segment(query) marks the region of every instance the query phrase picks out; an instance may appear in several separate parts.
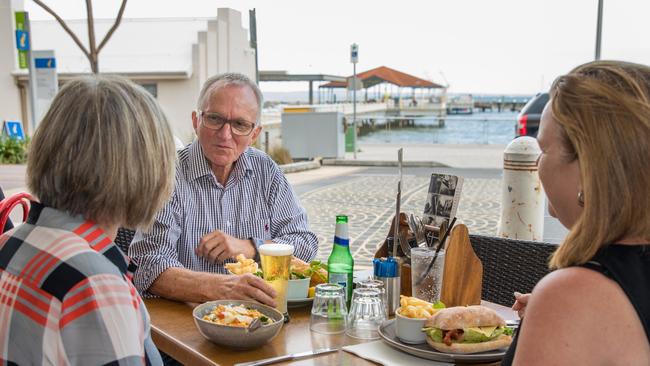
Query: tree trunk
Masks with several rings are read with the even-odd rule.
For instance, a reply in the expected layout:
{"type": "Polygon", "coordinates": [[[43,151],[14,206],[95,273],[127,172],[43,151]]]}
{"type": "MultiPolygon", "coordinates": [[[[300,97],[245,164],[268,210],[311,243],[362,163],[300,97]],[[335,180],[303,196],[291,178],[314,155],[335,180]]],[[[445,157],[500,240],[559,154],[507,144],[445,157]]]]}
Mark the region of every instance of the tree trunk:
{"type": "Polygon", "coordinates": [[[92,71],[94,74],[98,74],[99,72],[97,49],[95,39],[94,20],[92,6],[92,0],[86,0],[87,16],[88,35],[89,43],[90,62],[92,71]]]}

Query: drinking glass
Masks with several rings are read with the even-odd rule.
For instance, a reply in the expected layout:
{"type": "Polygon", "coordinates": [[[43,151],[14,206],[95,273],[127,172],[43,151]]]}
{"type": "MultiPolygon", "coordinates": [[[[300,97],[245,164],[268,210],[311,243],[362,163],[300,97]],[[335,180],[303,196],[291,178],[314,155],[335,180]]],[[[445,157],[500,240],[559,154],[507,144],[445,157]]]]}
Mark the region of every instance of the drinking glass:
{"type": "Polygon", "coordinates": [[[345,333],[353,338],[368,339],[379,339],[378,329],[381,324],[386,318],[386,311],[382,296],[379,290],[375,288],[359,288],[354,290],[352,299],[352,303],[348,318],[348,328],[345,333]]]}
{"type": "Polygon", "coordinates": [[[264,280],[277,291],[277,295],[275,299],[276,303],[276,309],[285,315],[285,320],[288,320],[287,303],[287,290],[290,272],[290,264],[294,250],[293,246],[286,244],[262,244],[258,249],[260,256],[264,280]]]}
{"type": "Polygon", "coordinates": [[[435,250],[431,248],[414,248],[411,253],[412,296],[432,303],[436,303],[440,300],[443,277],[445,257],[445,250],[441,249],[432,267],[431,264],[435,256],[435,250]]]}
{"type": "Polygon", "coordinates": [[[388,313],[388,304],[386,291],[384,287],[384,282],[379,280],[369,279],[357,283],[357,288],[367,288],[376,289],[380,292],[385,309],[387,315],[388,313]]]}
{"type": "Polygon", "coordinates": [[[318,333],[327,334],[336,334],[344,332],[346,328],[346,323],[347,311],[345,299],[345,289],[342,285],[325,283],[317,285],[315,289],[315,296],[312,307],[310,322],[310,330],[318,333]]]}

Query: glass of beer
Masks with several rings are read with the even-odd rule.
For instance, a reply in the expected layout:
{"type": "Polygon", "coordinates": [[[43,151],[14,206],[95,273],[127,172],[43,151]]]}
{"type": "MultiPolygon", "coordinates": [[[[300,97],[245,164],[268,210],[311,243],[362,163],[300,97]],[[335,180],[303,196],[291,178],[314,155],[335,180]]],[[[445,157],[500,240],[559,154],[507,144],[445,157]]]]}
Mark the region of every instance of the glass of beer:
{"type": "Polygon", "coordinates": [[[293,246],[286,244],[262,244],[258,249],[260,255],[262,268],[264,275],[264,280],[276,290],[277,294],[275,299],[276,303],[276,309],[284,314],[286,319],[288,319],[287,304],[287,290],[290,273],[290,264],[294,250],[293,246]]]}

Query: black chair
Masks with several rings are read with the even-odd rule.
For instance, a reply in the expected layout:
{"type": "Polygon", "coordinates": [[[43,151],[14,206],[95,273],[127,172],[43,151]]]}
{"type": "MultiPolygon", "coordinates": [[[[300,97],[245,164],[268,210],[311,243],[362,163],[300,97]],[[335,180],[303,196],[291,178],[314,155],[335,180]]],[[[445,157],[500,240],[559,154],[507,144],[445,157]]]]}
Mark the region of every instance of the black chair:
{"type": "Polygon", "coordinates": [[[550,243],[526,241],[476,235],[470,235],[470,242],[476,254],[483,264],[482,299],[506,306],[511,306],[514,302],[513,292],[517,291],[523,293],[530,293],[540,279],[550,272],[548,265],[549,259],[558,246],[550,243]]]}
{"type": "Polygon", "coordinates": [[[128,249],[134,237],[135,231],[125,228],[119,228],[117,234],[116,238],[114,242],[124,253],[124,254],[128,254],[128,249]]]}

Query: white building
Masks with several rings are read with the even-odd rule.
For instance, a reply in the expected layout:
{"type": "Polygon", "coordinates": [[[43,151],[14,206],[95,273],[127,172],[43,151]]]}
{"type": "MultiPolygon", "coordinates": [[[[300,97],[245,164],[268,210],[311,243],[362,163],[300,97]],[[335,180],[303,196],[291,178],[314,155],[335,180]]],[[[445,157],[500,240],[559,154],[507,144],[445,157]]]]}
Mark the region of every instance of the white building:
{"type": "MultiPolygon", "coordinates": [[[[192,139],[191,111],[195,109],[201,85],[211,75],[226,72],[239,72],[255,79],[255,54],[249,44],[248,30],[242,27],[240,12],[221,7],[214,18],[124,19],[99,55],[99,68],[102,73],[121,74],[142,85],[155,95],[168,117],[175,134],[186,143],[192,139]]],[[[28,78],[26,70],[18,70],[14,30],[14,13],[9,0],[0,0],[0,65],[0,120],[21,120],[27,129],[29,118],[28,78]]],[[[55,51],[59,82],[63,83],[72,77],[90,72],[90,63],[71,38],[55,20],[31,22],[32,49],[51,49],[55,51]]],[[[72,20],[66,22],[83,43],[87,45],[87,26],[85,20],[72,20]]],[[[100,42],[106,32],[113,25],[114,19],[97,19],[95,23],[96,43],[100,42]]]]}

